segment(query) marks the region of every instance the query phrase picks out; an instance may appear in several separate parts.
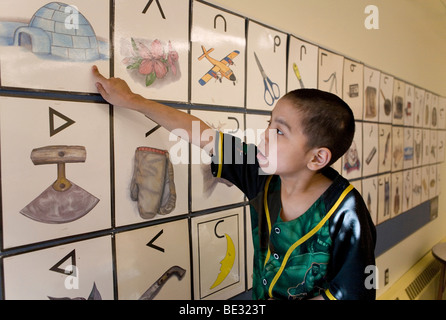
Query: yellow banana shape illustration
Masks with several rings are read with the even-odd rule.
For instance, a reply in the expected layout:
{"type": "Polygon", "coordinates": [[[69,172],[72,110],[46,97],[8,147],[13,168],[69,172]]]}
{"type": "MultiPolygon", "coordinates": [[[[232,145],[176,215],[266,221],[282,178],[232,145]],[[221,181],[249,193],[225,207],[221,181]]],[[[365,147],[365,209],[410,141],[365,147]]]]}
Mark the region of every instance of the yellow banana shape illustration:
{"type": "Polygon", "coordinates": [[[216,279],[214,283],[210,288],[211,289],[215,288],[217,286],[223,282],[230,272],[234,264],[236,252],[235,251],[235,247],[233,242],[231,238],[228,234],[224,233],[227,241],[227,249],[225,257],[221,260],[220,264],[221,264],[220,272],[216,279]]]}

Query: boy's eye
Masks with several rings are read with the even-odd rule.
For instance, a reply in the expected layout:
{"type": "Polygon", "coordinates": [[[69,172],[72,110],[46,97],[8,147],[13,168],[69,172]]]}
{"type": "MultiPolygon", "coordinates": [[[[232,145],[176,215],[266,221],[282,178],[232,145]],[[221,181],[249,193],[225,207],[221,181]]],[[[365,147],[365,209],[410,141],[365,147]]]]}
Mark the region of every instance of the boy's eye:
{"type": "Polygon", "coordinates": [[[278,136],[279,135],[283,135],[283,133],[280,129],[276,129],[277,131],[278,136]]]}

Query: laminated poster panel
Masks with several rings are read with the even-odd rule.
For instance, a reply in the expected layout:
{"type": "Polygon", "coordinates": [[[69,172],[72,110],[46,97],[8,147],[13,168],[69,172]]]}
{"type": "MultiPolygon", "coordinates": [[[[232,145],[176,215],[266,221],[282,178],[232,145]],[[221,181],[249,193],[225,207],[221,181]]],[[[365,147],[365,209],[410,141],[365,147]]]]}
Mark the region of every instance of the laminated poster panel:
{"type": "Polygon", "coordinates": [[[390,74],[380,73],[380,80],[378,96],[378,101],[379,105],[378,110],[379,122],[384,123],[392,123],[392,112],[394,104],[393,95],[394,83],[394,79],[390,74]]]}
{"type": "Polygon", "coordinates": [[[36,99],[0,97],[2,194],[3,245],[7,248],[105,229],[111,227],[111,204],[109,104],[102,104],[36,99]]]}
{"type": "Polygon", "coordinates": [[[288,75],[288,92],[289,92],[295,89],[308,88],[317,88],[318,84],[317,82],[318,54],[319,48],[315,45],[303,41],[293,36],[289,36],[289,55],[287,75],[288,75]]]}
{"type": "Polygon", "coordinates": [[[344,61],[344,57],[321,48],[319,48],[318,75],[318,89],[329,92],[335,94],[341,98],[343,98],[343,81],[344,61]]]}
{"type": "MultiPolygon", "coordinates": [[[[200,149],[196,146],[192,144],[191,151],[191,187],[192,211],[196,211],[226,205],[242,202],[244,198],[243,193],[234,185],[228,181],[222,178],[214,178],[210,168],[211,158],[205,151],[200,149]]],[[[206,122],[211,128],[237,136],[244,141],[244,125],[243,114],[237,113],[196,110],[192,110],[191,114],[206,122]]]]}
{"type": "Polygon", "coordinates": [[[116,244],[118,291],[118,300],[191,300],[191,282],[189,236],[189,231],[187,218],[173,222],[165,223],[116,234],[116,244]]]}
{"type": "Polygon", "coordinates": [[[404,110],[406,106],[405,99],[406,94],[406,90],[405,88],[406,84],[405,82],[398,79],[394,79],[393,98],[393,116],[392,123],[395,125],[403,125],[404,121],[403,117],[404,115],[404,110]]]}
{"type": "Polygon", "coordinates": [[[191,103],[240,107],[244,107],[245,99],[245,52],[246,48],[245,25],[245,19],[202,3],[195,1],[193,5],[193,18],[191,36],[191,103]]]}
{"type": "Polygon", "coordinates": [[[266,110],[271,111],[277,102],[286,92],[286,74],[287,34],[278,31],[250,20],[248,25],[247,60],[247,108],[251,109],[266,110]]]}
{"type": "Polygon", "coordinates": [[[3,262],[5,281],[5,300],[114,300],[113,278],[112,247],[111,235],[34,251],[5,258],[3,262]]]}
{"type": "Polygon", "coordinates": [[[96,64],[105,76],[109,76],[110,46],[110,0],[91,1],[87,0],[73,0],[67,3],[44,0],[6,0],[0,2],[0,12],[9,14],[0,18],[0,86],[5,87],[46,90],[93,93],[97,92],[91,72],[91,65],[96,64]]]}
{"type": "Polygon", "coordinates": [[[378,163],[379,159],[378,146],[378,123],[372,123],[364,122],[363,125],[363,177],[374,175],[378,172],[378,163]]]}
{"type": "Polygon", "coordinates": [[[133,0],[116,0],[115,5],[115,18],[114,41],[115,54],[114,65],[115,76],[122,78],[127,81],[132,90],[150,99],[183,102],[188,102],[189,64],[189,0],[163,1],[133,0]]]}
{"type": "Polygon", "coordinates": [[[422,127],[423,125],[423,114],[424,108],[425,90],[420,88],[416,87],[414,91],[415,91],[414,102],[414,126],[417,127],[422,127]]]}
{"type": "Polygon", "coordinates": [[[145,116],[135,111],[119,108],[114,108],[115,187],[115,220],[117,226],[150,221],[188,213],[188,177],[189,147],[188,143],[167,131],[145,116]]]}
{"type": "Polygon", "coordinates": [[[362,122],[355,122],[355,134],[351,146],[341,158],[342,160],[342,169],[341,174],[347,179],[353,179],[362,177],[363,163],[363,157],[362,159],[363,151],[363,131],[362,122]]]}
{"type": "Polygon", "coordinates": [[[243,211],[243,207],[232,209],[198,217],[192,218],[192,231],[194,286],[194,299],[198,300],[205,299],[227,299],[243,291],[245,287],[245,257],[243,211]]]}
{"type": "Polygon", "coordinates": [[[376,226],[377,222],[378,202],[378,179],[375,175],[375,177],[366,178],[362,180],[362,195],[369,211],[373,221],[376,226]]]}
{"type": "Polygon", "coordinates": [[[353,112],[355,120],[361,120],[363,116],[363,96],[364,92],[363,87],[363,71],[364,67],[363,64],[347,59],[344,60],[343,83],[343,100],[349,105],[353,112]]]}
{"type": "MultiPolygon", "coordinates": [[[[380,78],[381,72],[375,69],[369,68],[371,67],[364,66],[364,100],[363,119],[366,121],[372,121],[377,122],[379,118],[379,111],[378,107],[380,91],[380,78]]],[[[391,97],[388,98],[391,99],[391,97]]]]}

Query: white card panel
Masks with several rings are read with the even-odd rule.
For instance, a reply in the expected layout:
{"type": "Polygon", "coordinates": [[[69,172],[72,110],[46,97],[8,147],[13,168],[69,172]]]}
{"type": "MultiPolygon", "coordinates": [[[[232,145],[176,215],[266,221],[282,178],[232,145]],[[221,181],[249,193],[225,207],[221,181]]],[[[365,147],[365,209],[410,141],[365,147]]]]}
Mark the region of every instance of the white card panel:
{"type": "MultiPolygon", "coordinates": [[[[192,188],[191,192],[192,206],[192,211],[196,211],[240,202],[244,200],[244,195],[236,186],[224,179],[220,178],[213,178],[210,167],[210,157],[202,150],[192,144],[191,153],[191,182],[192,188]]],[[[244,141],[244,126],[243,115],[238,113],[234,113],[210,111],[193,110],[191,114],[206,122],[212,128],[217,129],[223,132],[234,134],[244,141]]]]}
{"type": "Polygon", "coordinates": [[[379,115],[379,121],[382,123],[392,123],[392,116],[394,105],[393,92],[394,84],[394,80],[393,76],[381,72],[380,79],[379,93],[378,95],[379,107],[378,111],[379,115]]]}
{"type": "Polygon", "coordinates": [[[378,206],[377,225],[391,218],[391,202],[392,191],[391,186],[392,182],[391,178],[391,174],[384,174],[378,176],[378,206]]]}
{"type": "Polygon", "coordinates": [[[317,88],[318,84],[317,82],[318,54],[319,49],[317,46],[301,40],[293,36],[290,35],[288,68],[287,75],[288,75],[287,90],[289,92],[295,89],[308,88],[317,88]]]}
{"type": "Polygon", "coordinates": [[[403,117],[405,126],[413,126],[414,124],[414,108],[415,92],[415,88],[414,86],[407,83],[406,85],[405,102],[404,113],[403,117]]]}
{"type": "Polygon", "coordinates": [[[389,124],[378,124],[378,130],[379,148],[378,146],[379,154],[378,170],[380,174],[381,173],[391,170],[392,164],[392,126],[389,124]]]}
{"type": "Polygon", "coordinates": [[[4,258],[5,290],[5,300],[36,300],[61,299],[65,298],[76,299],[110,300],[114,299],[113,282],[113,266],[111,236],[101,237],[21,254],[16,256],[4,258]]]}
{"type": "Polygon", "coordinates": [[[380,79],[381,71],[365,66],[364,69],[364,114],[363,119],[367,121],[378,121],[379,111],[378,106],[380,91],[380,79]]]}
{"type": "Polygon", "coordinates": [[[374,177],[366,178],[362,180],[362,195],[375,225],[377,224],[378,204],[378,179],[375,175],[374,177]]]}
{"type": "Polygon", "coordinates": [[[1,160],[2,176],[3,234],[5,248],[103,229],[111,226],[110,187],[110,148],[109,105],[88,103],[50,100],[0,97],[0,109],[2,158],[1,160]],[[63,223],[42,222],[19,213],[35,199],[51,199],[41,194],[54,183],[58,176],[58,164],[34,165],[30,158],[33,150],[48,146],[80,146],[86,148],[85,162],[65,164],[66,178],[82,190],[82,195],[59,192],[55,198],[47,203],[37,214],[40,217],[47,217],[48,210],[62,204],[68,199],[76,199],[76,203],[87,193],[100,201],[87,212],[88,207],[83,205],[66,210],[67,214],[63,223]],[[79,217],[73,221],[67,221],[71,217],[79,217]],[[26,181],[25,185],[16,181],[26,181]]]}
{"type": "Polygon", "coordinates": [[[268,110],[272,110],[279,98],[283,96],[286,92],[286,68],[287,38],[286,34],[275,30],[252,21],[249,21],[248,29],[247,48],[247,108],[251,109],[268,110]]]}
{"type": "Polygon", "coordinates": [[[188,102],[189,48],[189,14],[189,0],[156,2],[144,0],[136,0],[132,1],[118,0],[115,4],[115,28],[114,32],[115,52],[115,75],[126,80],[134,91],[148,98],[154,99],[184,102],[188,102]]]}
{"type": "Polygon", "coordinates": [[[404,109],[406,105],[405,101],[406,91],[405,86],[405,82],[398,79],[394,79],[393,98],[393,102],[392,123],[396,125],[402,125],[404,122],[403,116],[404,114],[404,109]]]}
{"type": "Polygon", "coordinates": [[[347,179],[353,179],[358,178],[362,176],[363,158],[362,159],[363,149],[363,133],[362,122],[356,122],[355,125],[356,130],[352,144],[349,149],[342,157],[342,175],[347,179]]]}
{"type": "Polygon", "coordinates": [[[245,251],[243,243],[243,233],[245,229],[243,221],[243,207],[192,218],[193,269],[194,275],[194,299],[226,299],[235,295],[243,290],[245,286],[245,282],[244,261],[245,251]]]}
{"type": "Polygon", "coordinates": [[[414,107],[414,126],[417,127],[422,127],[423,125],[424,104],[425,94],[425,90],[417,87],[415,88],[414,107]]]}
{"type": "Polygon", "coordinates": [[[53,2],[46,0],[27,0],[11,1],[0,2],[0,12],[8,12],[8,19],[0,19],[0,29],[7,32],[7,41],[1,43],[0,60],[1,58],[0,80],[1,86],[10,87],[97,93],[91,73],[91,64],[96,64],[105,76],[109,75],[110,44],[109,33],[110,20],[109,7],[110,0],[99,0],[94,2],[87,0],[72,0],[69,4],[53,2]]]}
{"type": "Polygon", "coordinates": [[[330,92],[337,95],[341,98],[343,98],[343,85],[344,57],[321,48],[319,48],[318,77],[318,89],[325,91],[330,92]]]}
{"type": "Polygon", "coordinates": [[[343,96],[344,101],[349,105],[352,110],[356,120],[361,120],[363,116],[363,96],[364,92],[363,87],[363,71],[364,67],[363,64],[347,59],[344,60],[343,84],[344,89],[343,96]]]}
{"type": "Polygon", "coordinates": [[[117,276],[119,293],[117,297],[121,300],[191,300],[191,280],[189,240],[189,231],[187,218],[173,222],[160,224],[153,226],[116,234],[117,276]],[[154,289],[159,278],[165,278],[158,292],[154,289]]]}
{"type": "Polygon", "coordinates": [[[364,122],[363,125],[363,176],[365,177],[374,174],[378,173],[378,164],[379,160],[378,147],[378,123],[370,123],[364,122]]]}
{"type": "MultiPolygon", "coordinates": [[[[116,210],[115,219],[118,226],[129,224],[170,217],[176,215],[188,213],[188,177],[189,147],[188,143],[178,138],[143,115],[133,111],[119,108],[115,108],[114,113],[114,127],[115,165],[116,169],[115,180],[115,200],[116,210]],[[135,169],[135,155],[137,147],[145,147],[154,148],[169,152],[169,161],[172,163],[176,197],[175,204],[175,208],[170,213],[163,215],[158,211],[152,218],[142,215],[138,207],[139,205],[140,197],[135,201],[131,196],[131,184],[135,169]]],[[[159,197],[164,192],[158,188],[156,195],[159,197]]],[[[147,175],[145,182],[150,182],[151,176],[147,175]]],[[[168,180],[165,179],[161,186],[165,186],[168,180]]]]}
{"type": "Polygon", "coordinates": [[[192,58],[191,71],[191,102],[196,103],[240,107],[244,107],[245,93],[245,51],[246,47],[245,32],[245,19],[199,2],[194,2],[193,8],[192,39],[191,54],[192,58]]]}

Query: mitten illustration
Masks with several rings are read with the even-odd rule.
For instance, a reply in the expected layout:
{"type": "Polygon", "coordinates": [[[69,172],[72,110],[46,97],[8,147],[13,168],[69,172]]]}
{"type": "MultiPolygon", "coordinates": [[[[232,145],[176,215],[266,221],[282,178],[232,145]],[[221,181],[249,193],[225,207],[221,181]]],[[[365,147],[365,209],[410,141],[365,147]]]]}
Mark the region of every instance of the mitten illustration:
{"type": "Polygon", "coordinates": [[[138,202],[138,210],[141,217],[145,219],[152,219],[157,213],[164,214],[169,214],[175,207],[176,197],[173,168],[167,151],[146,147],[138,147],[135,152],[135,156],[133,176],[130,186],[130,195],[132,200],[138,202]]]}

